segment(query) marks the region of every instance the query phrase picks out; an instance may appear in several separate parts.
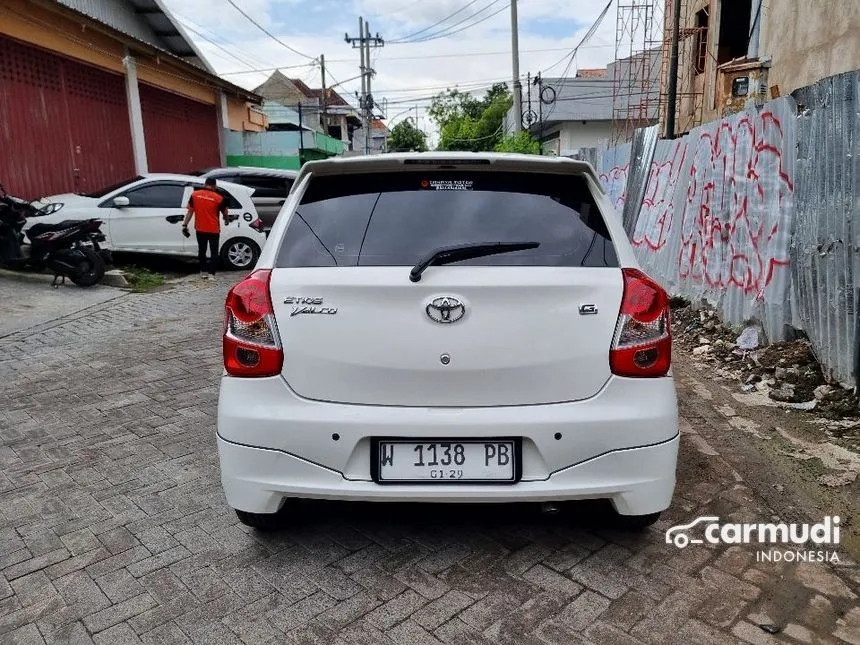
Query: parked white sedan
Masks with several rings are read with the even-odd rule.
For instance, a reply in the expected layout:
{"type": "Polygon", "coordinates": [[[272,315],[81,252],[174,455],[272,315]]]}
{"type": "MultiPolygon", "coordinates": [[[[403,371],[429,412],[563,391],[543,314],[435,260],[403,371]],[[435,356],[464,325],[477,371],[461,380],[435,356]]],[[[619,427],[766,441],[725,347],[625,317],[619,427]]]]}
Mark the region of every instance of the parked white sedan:
{"type": "Polygon", "coordinates": [[[593,168],[584,162],[536,156],[425,152],[307,162],[273,229],[256,269],[227,296],[217,439],[225,498],[244,523],[261,528],[273,527],[287,498],[417,502],[548,502],[593,498],[610,499],[624,526],[641,527],[653,523],[672,500],[679,438],[675,388],[672,376],[668,296],[663,289],[639,269],[633,250],[593,168]]]}
{"type": "MultiPolygon", "coordinates": [[[[175,174],[147,174],[86,194],[61,194],[40,199],[40,204],[56,202],[64,205],[52,215],[32,220],[27,227],[38,222],[53,223],[62,221],[95,217],[104,221],[103,231],[106,237],[105,248],[119,252],[174,255],[196,257],[198,251],[195,237],[185,238],[181,232],[181,225],[191,191],[203,187],[202,177],[175,174]]],[[[238,217],[230,225],[222,226],[220,241],[220,256],[226,265],[235,269],[247,269],[254,266],[266,241],[261,221],[252,200],[253,188],[219,181],[217,187],[227,195],[229,215],[238,217]]]]}

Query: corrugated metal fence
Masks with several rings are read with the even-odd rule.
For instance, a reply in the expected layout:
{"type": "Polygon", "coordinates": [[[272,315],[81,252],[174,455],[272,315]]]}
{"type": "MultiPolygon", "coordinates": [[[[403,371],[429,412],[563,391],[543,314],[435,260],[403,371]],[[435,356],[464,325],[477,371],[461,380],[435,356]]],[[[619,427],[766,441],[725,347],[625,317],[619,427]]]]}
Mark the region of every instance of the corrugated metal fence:
{"type": "Polygon", "coordinates": [[[720,309],[726,322],[740,324],[752,317],[760,321],[770,341],[786,339],[792,326],[806,330],[823,365],[841,382],[854,383],[855,320],[860,298],[854,276],[860,275],[860,239],[857,188],[860,177],[860,71],[828,79],[794,94],[697,128],[678,140],[657,140],[656,126],[638,131],[633,142],[601,153],[599,171],[610,198],[619,211],[643,267],[673,293],[708,302],[720,309]]]}
{"type": "Polygon", "coordinates": [[[860,283],[860,71],[827,79],[793,94],[798,104],[797,129],[797,181],[795,227],[791,250],[794,301],[800,321],[810,337],[822,362],[841,380],[847,380],[856,364],[857,323],[860,283]]]}

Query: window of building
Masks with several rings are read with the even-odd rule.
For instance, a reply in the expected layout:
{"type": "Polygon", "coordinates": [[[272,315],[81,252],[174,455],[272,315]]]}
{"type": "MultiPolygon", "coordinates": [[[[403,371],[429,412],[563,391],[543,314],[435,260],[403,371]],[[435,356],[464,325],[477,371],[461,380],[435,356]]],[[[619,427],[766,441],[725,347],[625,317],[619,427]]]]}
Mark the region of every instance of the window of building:
{"type": "Polygon", "coordinates": [[[708,50],[708,41],[709,19],[708,9],[706,8],[696,13],[696,22],[694,64],[694,69],[696,74],[700,74],[704,73],[706,65],[708,50]]]}
{"type": "Polygon", "coordinates": [[[717,54],[717,63],[721,64],[747,55],[750,33],[752,0],[721,0],[720,7],[720,24],[717,54]]]}

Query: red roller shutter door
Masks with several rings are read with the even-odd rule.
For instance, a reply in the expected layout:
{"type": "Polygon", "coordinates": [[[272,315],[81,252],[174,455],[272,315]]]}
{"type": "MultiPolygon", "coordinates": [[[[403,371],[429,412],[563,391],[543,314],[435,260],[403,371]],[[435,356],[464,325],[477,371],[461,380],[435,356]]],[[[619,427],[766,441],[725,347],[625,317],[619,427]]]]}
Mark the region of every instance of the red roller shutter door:
{"type": "Polygon", "coordinates": [[[58,56],[4,37],[0,37],[0,179],[10,192],[27,197],[66,192],[86,192],[134,175],[134,168],[128,112],[123,77],[58,56]]]}
{"type": "Polygon", "coordinates": [[[140,92],[148,165],[150,172],[162,172],[185,173],[204,168],[220,166],[219,137],[216,106],[202,103],[141,83],[140,92]]]}

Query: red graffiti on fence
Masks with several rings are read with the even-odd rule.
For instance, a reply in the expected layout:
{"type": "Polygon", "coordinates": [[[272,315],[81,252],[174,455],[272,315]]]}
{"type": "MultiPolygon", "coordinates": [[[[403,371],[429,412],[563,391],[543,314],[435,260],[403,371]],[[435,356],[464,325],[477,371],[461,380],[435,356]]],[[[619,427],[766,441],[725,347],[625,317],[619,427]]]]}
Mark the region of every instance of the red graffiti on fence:
{"type": "Polygon", "coordinates": [[[788,266],[788,243],[790,232],[786,225],[795,186],[783,162],[784,137],[781,121],[772,111],[764,111],[759,116],[744,115],[718,123],[700,132],[696,141],[689,136],[674,143],[670,153],[652,163],[635,234],[631,243],[646,253],[660,253],[676,234],[680,240],[677,259],[678,278],[702,283],[710,290],[722,291],[733,287],[760,300],[778,268],[788,266]],[[676,197],[685,200],[679,206],[680,230],[673,234],[676,197]]]}
{"type": "Polygon", "coordinates": [[[785,215],[784,202],[793,193],[794,185],[784,167],[782,151],[783,137],[781,122],[772,112],[764,112],[754,120],[746,114],[735,122],[721,122],[714,131],[701,133],[690,169],[689,184],[681,221],[681,247],[678,259],[679,276],[701,282],[711,289],[739,288],[746,295],[754,294],[757,299],[764,299],[764,289],[772,282],[776,267],[788,265],[788,231],[780,228],[785,215]],[[770,244],[781,232],[783,244],[770,244]]]}
{"type": "Polygon", "coordinates": [[[649,175],[647,186],[640,212],[640,220],[647,222],[648,226],[638,228],[645,229],[640,236],[634,235],[632,241],[634,247],[646,247],[651,251],[658,251],[666,245],[671,230],[674,212],[674,194],[687,152],[686,142],[678,139],[674,144],[670,160],[664,161],[653,161],[649,175]]]}
{"type": "Polygon", "coordinates": [[[626,189],[630,163],[624,165],[612,167],[608,172],[601,173],[599,177],[602,182],[607,189],[607,193],[613,201],[613,205],[619,213],[622,211],[626,198],[626,189]]]}

